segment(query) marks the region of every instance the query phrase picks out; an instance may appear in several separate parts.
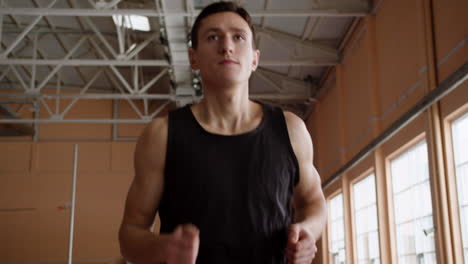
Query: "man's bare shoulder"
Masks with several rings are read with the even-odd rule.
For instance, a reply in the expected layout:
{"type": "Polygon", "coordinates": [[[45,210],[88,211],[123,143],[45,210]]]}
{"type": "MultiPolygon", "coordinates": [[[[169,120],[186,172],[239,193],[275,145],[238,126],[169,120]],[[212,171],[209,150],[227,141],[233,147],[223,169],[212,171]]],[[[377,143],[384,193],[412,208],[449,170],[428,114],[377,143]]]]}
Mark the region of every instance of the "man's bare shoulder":
{"type": "Polygon", "coordinates": [[[162,167],[164,163],[167,143],[168,125],[168,115],[156,118],[149,123],[145,128],[139,138],[136,146],[135,157],[135,162],[136,168],[145,168],[148,166],[156,166],[160,168],[162,167]]]}
{"type": "Polygon", "coordinates": [[[303,140],[306,138],[310,138],[310,135],[306,126],[303,120],[295,114],[291,112],[287,111],[283,111],[287,125],[288,131],[292,140],[303,140]]]}
{"type": "Polygon", "coordinates": [[[168,115],[163,115],[165,116],[158,117],[154,119],[149,123],[145,129],[146,130],[145,132],[147,133],[143,133],[143,135],[153,137],[158,137],[163,133],[167,134],[168,122],[168,115]]]}
{"type": "Polygon", "coordinates": [[[164,116],[158,117],[154,119],[149,123],[147,125],[140,136],[139,141],[139,142],[143,141],[146,144],[152,143],[153,144],[160,144],[164,142],[167,138],[168,122],[168,116],[166,115],[164,116]]]}
{"type": "Polygon", "coordinates": [[[293,129],[302,129],[306,128],[303,120],[295,114],[289,111],[283,111],[286,121],[288,128],[290,127],[293,129]]]}
{"type": "Polygon", "coordinates": [[[289,137],[290,137],[291,144],[298,159],[303,158],[308,158],[312,153],[312,141],[310,135],[306,126],[303,120],[295,114],[288,111],[283,111],[287,125],[289,137]]]}

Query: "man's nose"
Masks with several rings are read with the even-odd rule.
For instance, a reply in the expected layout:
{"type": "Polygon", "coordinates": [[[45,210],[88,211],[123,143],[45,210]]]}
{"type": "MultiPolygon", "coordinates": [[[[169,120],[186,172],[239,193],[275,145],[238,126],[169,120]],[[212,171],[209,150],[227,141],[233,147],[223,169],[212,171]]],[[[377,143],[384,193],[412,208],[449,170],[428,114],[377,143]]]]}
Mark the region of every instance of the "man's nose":
{"type": "Polygon", "coordinates": [[[224,36],[220,42],[220,44],[219,49],[222,54],[231,54],[233,51],[233,43],[230,38],[224,36]]]}

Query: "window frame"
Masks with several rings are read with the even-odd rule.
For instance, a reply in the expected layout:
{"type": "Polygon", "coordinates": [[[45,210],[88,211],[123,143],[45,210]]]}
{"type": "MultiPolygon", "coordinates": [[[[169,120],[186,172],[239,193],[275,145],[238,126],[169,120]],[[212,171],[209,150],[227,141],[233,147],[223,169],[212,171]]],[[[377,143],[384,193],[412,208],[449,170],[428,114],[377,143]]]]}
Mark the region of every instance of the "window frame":
{"type": "Polygon", "coordinates": [[[349,250],[349,247],[346,242],[348,235],[348,233],[346,229],[346,221],[347,221],[345,205],[345,195],[344,191],[341,186],[341,181],[338,189],[335,189],[331,194],[326,196],[327,212],[327,222],[325,236],[323,236],[324,244],[323,242],[324,247],[324,251],[326,256],[326,260],[325,263],[333,263],[333,256],[330,251],[331,247],[331,238],[330,240],[331,229],[330,218],[331,220],[330,213],[330,201],[337,196],[341,194],[342,195],[343,209],[343,228],[345,235],[344,233],[345,249],[345,256],[347,257],[348,255],[347,250],[349,250]]]}
{"type": "MultiPolygon", "coordinates": [[[[385,157],[385,164],[386,184],[387,190],[388,212],[389,229],[391,253],[392,263],[398,263],[398,250],[396,234],[395,213],[393,182],[391,166],[391,162],[401,155],[405,153],[423,141],[425,141],[427,146],[428,156],[429,178],[431,197],[432,215],[433,227],[437,229],[437,220],[436,218],[439,210],[436,206],[434,199],[433,173],[431,166],[430,142],[427,134],[425,131],[420,133],[392,152],[385,157]]],[[[436,258],[437,261],[440,255],[439,242],[435,237],[434,243],[436,258]]]]}
{"type": "Polygon", "coordinates": [[[351,203],[351,212],[352,216],[350,220],[351,220],[351,224],[353,231],[352,233],[353,235],[352,241],[354,254],[353,253],[355,263],[358,263],[357,233],[355,217],[354,191],[353,185],[374,173],[375,194],[376,194],[375,200],[376,202],[376,214],[378,230],[379,254],[379,260],[382,264],[382,244],[380,240],[381,234],[380,235],[381,229],[381,225],[379,221],[379,212],[378,208],[379,204],[379,201],[377,193],[378,192],[377,177],[376,171],[374,167],[367,168],[368,169],[349,180],[349,191],[351,203]]]}
{"type": "Polygon", "coordinates": [[[454,254],[455,261],[462,263],[464,262],[464,257],[461,225],[460,220],[460,216],[458,195],[456,173],[452,131],[452,125],[454,121],[468,113],[468,103],[465,104],[443,118],[443,130],[444,150],[446,155],[445,164],[447,176],[447,196],[450,201],[457,201],[448,204],[451,221],[450,229],[452,238],[452,250],[454,254]]]}

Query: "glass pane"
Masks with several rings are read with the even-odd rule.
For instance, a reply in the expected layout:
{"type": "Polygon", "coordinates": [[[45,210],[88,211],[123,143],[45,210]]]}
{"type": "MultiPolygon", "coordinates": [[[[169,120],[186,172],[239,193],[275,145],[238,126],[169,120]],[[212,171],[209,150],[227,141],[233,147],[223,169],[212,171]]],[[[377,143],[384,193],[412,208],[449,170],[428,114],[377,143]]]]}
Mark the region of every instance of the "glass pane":
{"type": "Polygon", "coordinates": [[[344,229],[343,208],[343,201],[342,194],[339,194],[333,198],[329,202],[329,209],[330,241],[330,254],[332,255],[332,259],[333,263],[345,263],[345,233],[344,229]]]}
{"type": "Polygon", "coordinates": [[[380,252],[379,251],[378,226],[376,200],[375,185],[375,174],[370,174],[370,175],[361,180],[353,185],[354,215],[355,219],[358,259],[358,263],[370,263],[379,259],[380,252]]]}
{"type": "Polygon", "coordinates": [[[461,227],[463,248],[465,263],[468,263],[468,112],[452,123],[453,147],[456,172],[457,191],[458,195],[459,211],[461,227]]]}
{"type": "Polygon", "coordinates": [[[432,209],[427,150],[427,146],[425,141],[423,141],[391,161],[391,173],[393,190],[394,212],[396,229],[397,251],[399,263],[436,263],[434,243],[434,229],[432,215],[432,209]]]}

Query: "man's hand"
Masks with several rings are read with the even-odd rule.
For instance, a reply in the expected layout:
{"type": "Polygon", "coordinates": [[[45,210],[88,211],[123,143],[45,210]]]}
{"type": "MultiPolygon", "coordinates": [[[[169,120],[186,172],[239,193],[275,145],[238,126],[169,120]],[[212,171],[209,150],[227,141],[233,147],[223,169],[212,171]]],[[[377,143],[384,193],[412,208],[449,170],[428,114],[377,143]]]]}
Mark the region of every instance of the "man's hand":
{"type": "Polygon", "coordinates": [[[171,235],[168,242],[167,247],[167,264],[195,264],[198,253],[199,247],[199,231],[197,227],[191,224],[178,225],[171,235]]]}
{"type": "Polygon", "coordinates": [[[315,238],[305,229],[298,224],[293,224],[289,227],[288,234],[288,242],[286,252],[287,254],[288,264],[310,264],[314,258],[317,251],[316,242],[315,238]]]}

